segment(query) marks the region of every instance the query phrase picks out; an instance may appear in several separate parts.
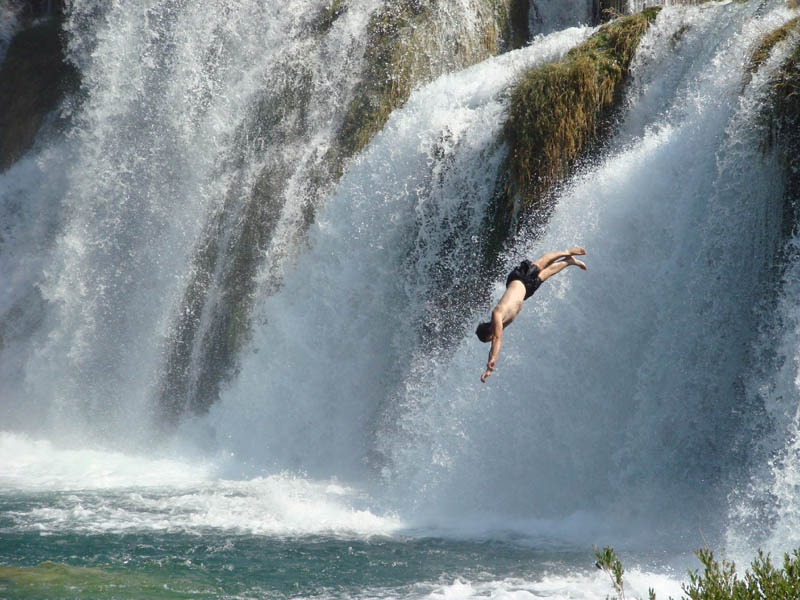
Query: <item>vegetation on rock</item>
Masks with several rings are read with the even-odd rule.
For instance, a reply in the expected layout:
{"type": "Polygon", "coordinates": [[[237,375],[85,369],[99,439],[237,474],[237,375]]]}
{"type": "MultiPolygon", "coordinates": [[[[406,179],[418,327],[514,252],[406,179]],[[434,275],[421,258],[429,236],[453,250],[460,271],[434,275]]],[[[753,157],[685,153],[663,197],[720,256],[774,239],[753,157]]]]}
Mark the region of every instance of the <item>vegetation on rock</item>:
{"type": "Polygon", "coordinates": [[[776,30],[765,36],[751,58],[750,71],[754,72],[766,61],[775,45],[792,35],[796,36],[789,54],[771,80],[770,97],[762,110],[762,117],[766,124],[766,137],[764,145],[766,150],[775,150],[783,163],[786,180],[783,202],[784,214],[784,234],[788,235],[796,226],[800,201],[800,18],[795,18],[776,30]]]}
{"type": "Polygon", "coordinates": [[[633,15],[623,17],[605,25],[584,43],[570,51],[563,60],[535,68],[524,73],[511,93],[509,114],[503,133],[509,147],[508,178],[505,189],[497,200],[494,230],[498,239],[503,239],[513,227],[518,214],[544,208],[548,193],[568,176],[579,159],[603,140],[610,130],[614,108],[618,105],[630,65],[641,37],[661,8],[655,7],[633,15]]]}
{"type": "Polygon", "coordinates": [[[769,56],[776,44],[785,40],[794,29],[800,24],[800,17],[796,17],[772,32],[766,35],[752,55],[748,67],[749,72],[756,72],[769,56]]]}

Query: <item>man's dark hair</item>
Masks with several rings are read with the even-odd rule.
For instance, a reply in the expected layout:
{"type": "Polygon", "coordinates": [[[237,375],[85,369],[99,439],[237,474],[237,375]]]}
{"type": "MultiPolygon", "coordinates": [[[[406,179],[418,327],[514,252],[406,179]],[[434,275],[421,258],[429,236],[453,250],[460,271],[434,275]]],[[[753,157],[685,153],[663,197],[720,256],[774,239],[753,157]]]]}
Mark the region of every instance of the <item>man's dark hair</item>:
{"type": "Polygon", "coordinates": [[[479,324],[475,332],[480,341],[485,343],[491,341],[491,337],[492,333],[491,328],[491,322],[485,322],[479,324]]]}

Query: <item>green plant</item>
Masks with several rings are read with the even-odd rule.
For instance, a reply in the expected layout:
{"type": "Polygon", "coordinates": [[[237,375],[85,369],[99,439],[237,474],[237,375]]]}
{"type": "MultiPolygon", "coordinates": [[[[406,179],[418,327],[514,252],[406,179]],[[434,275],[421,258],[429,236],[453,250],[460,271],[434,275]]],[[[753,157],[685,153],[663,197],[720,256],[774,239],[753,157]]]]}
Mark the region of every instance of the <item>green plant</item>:
{"type": "Polygon", "coordinates": [[[751,567],[741,579],[737,576],[734,563],[723,560],[721,563],[714,559],[713,553],[708,547],[695,552],[703,566],[703,573],[689,572],[690,582],[683,586],[684,593],[692,600],[791,600],[800,598],[800,550],[795,550],[792,556],[787,553],[784,558],[783,569],[779,570],[774,567],[769,556],[759,550],[757,556],[753,561],[751,567]]]}
{"type": "MultiPolygon", "coordinates": [[[[772,563],[770,557],[760,550],[751,565],[742,578],[737,576],[735,564],[725,560],[717,561],[709,548],[704,548],[695,552],[703,567],[703,571],[689,571],[689,582],[682,586],[685,599],[694,600],[800,600],[800,549],[796,549],[792,554],[784,554],[783,569],[777,569],[772,563]]],[[[596,566],[609,574],[614,588],[620,599],[624,600],[624,589],[622,579],[624,568],[611,547],[606,547],[601,551],[595,546],[596,566]]],[[[650,600],[655,600],[655,593],[652,588],[648,591],[650,600]]]]}
{"type": "Polygon", "coordinates": [[[594,551],[597,560],[596,564],[597,568],[602,570],[610,576],[613,587],[621,600],[625,599],[624,588],[622,577],[624,570],[621,561],[616,555],[613,548],[607,546],[601,550],[595,546],[594,551]]]}

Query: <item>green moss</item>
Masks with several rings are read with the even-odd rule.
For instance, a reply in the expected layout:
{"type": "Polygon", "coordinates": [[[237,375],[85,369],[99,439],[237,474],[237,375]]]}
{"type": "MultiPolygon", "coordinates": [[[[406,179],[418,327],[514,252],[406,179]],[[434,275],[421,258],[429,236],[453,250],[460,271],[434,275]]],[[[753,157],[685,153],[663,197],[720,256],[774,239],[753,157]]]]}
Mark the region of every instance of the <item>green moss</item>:
{"type": "Polygon", "coordinates": [[[367,59],[368,67],[343,120],[337,136],[336,156],[345,158],[358,153],[385,124],[391,112],[405,103],[414,87],[425,83],[444,72],[466,67],[508,48],[520,47],[525,43],[527,32],[528,4],[523,0],[483,0],[478,7],[478,17],[483,23],[483,33],[476,39],[459,38],[453,42],[453,51],[436,52],[431,50],[442,36],[441,25],[431,16],[436,7],[435,0],[405,0],[387,5],[373,16],[368,27],[367,59]]]}
{"type": "Polygon", "coordinates": [[[194,574],[190,577],[183,575],[176,577],[174,573],[167,574],[124,571],[103,567],[84,567],[46,561],[34,566],[0,566],[0,596],[7,597],[50,600],[82,597],[118,599],[131,598],[175,599],[182,598],[216,597],[219,590],[194,574]]]}
{"type": "Polygon", "coordinates": [[[317,34],[324,35],[332,26],[335,21],[348,10],[348,3],[344,0],[332,0],[329,5],[323,8],[313,23],[313,26],[317,34]]]}
{"type": "Polygon", "coordinates": [[[413,71],[421,67],[417,55],[430,6],[417,1],[408,1],[386,6],[372,18],[368,27],[369,40],[367,46],[368,67],[354,99],[350,104],[338,135],[338,145],[343,155],[354,155],[367,144],[374,134],[382,128],[392,110],[402,105],[408,97],[415,79],[413,71]]]}
{"type": "Polygon", "coordinates": [[[763,37],[760,44],[753,53],[750,59],[748,67],[748,71],[752,73],[756,72],[761,65],[766,61],[775,45],[783,41],[788,37],[792,30],[800,25],[800,16],[789,21],[779,28],[763,37]]]}
{"type": "Polygon", "coordinates": [[[5,61],[0,66],[0,171],[4,170],[19,158],[30,148],[46,114],[55,108],[66,93],[77,88],[78,76],[74,68],[65,61],[61,36],[60,23],[57,19],[50,19],[42,23],[26,28],[15,36],[9,47],[5,61]]]}
{"type": "Polygon", "coordinates": [[[497,226],[501,234],[510,226],[518,211],[538,207],[544,202],[549,190],[567,177],[575,163],[608,129],[608,119],[621,96],[622,87],[640,39],[660,9],[655,7],[638,14],[624,17],[604,26],[586,42],[570,51],[563,60],[527,71],[512,90],[508,118],[503,132],[509,147],[509,174],[505,196],[498,204],[497,226]]]}

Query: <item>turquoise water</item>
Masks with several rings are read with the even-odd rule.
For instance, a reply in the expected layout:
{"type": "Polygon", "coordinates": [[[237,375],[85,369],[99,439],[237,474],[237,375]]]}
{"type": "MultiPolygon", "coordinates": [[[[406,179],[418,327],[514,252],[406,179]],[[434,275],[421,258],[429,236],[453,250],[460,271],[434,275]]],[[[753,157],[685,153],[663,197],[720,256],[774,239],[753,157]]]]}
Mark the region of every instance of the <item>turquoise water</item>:
{"type": "Polygon", "coordinates": [[[591,548],[559,547],[520,536],[503,539],[462,539],[399,534],[366,536],[340,535],[262,535],[199,526],[188,530],[169,525],[176,515],[154,510],[146,517],[163,519],[163,530],[141,530],[133,522],[123,531],[71,531],[68,526],[32,522],[33,517],[67,511],[75,523],[94,511],[95,527],[110,526],[100,521],[123,509],[129,495],[148,492],[129,490],[121,492],[75,492],[1,493],[0,499],[0,598],[187,598],[390,597],[407,598],[426,597],[447,592],[473,596],[476,586],[514,592],[541,582],[548,573],[571,574],[585,578],[588,589],[603,587],[602,582],[593,582],[591,548]]]}
{"type": "MultiPolygon", "coordinates": [[[[505,521],[482,517],[448,519],[446,514],[421,516],[412,509],[390,508],[392,501],[336,480],[317,480],[287,473],[240,479],[220,479],[221,464],[84,449],[76,450],[0,431],[0,448],[6,460],[0,465],[0,598],[431,598],[604,598],[612,591],[607,576],[595,568],[591,537],[600,545],[615,541],[614,527],[604,529],[596,516],[581,514],[558,520],[505,521]]],[[[674,554],[619,547],[630,568],[629,585],[645,594],[650,586],[677,596],[680,577],[663,566],[676,563],[674,554]]]]}
{"type": "MultiPolygon", "coordinates": [[[[440,78],[417,90],[331,188],[310,229],[297,228],[308,216],[302,187],[320,165],[304,163],[287,186],[265,260],[249,344],[209,413],[181,420],[164,440],[157,409],[178,314],[197,265],[196,249],[228,198],[244,211],[270,152],[239,138],[261,93],[301,64],[316,81],[313,124],[321,156],[345,104],[330,89],[347,92],[360,80],[358,54],[370,16],[383,2],[352,3],[324,40],[306,36],[301,16],[324,6],[321,0],[115,3],[100,15],[93,0],[76,1],[67,33],[86,80],[86,98],[69,133],[22,160],[0,178],[3,224],[0,273],[9,285],[0,298],[0,598],[384,598],[446,600],[602,599],[614,593],[606,575],[594,568],[593,545],[614,545],[625,561],[627,597],[677,597],[694,549],[708,543],[746,563],[758,545],[779,553],[796,545],[800,510],[796,492],[800,272],[796,260],[779,283],[741,275],[772,272],[781,244],[781,164],[760,150],[761,101],[789,46],[780,44],[758,74],[745,76],[744,67],[762,36],[799,14],[780,2],[713,3],[664,9],[640,44],[617,137],[563,189],[545,230],[520,237],[504,258],[507,263],[577,244],[588,247],[589,272],[570,272],[543,286],[509,332],[498,371],[487,386],[479,381],[488,350],[471,333],[502,292],[503,274],[460,304],[440,283],[472,270],[504,156],[501,135],[511,83],[521,70],[559,57],[592,32],[579,26],[536,39],[527,47],[440,78]],[[775,314],[753,315],[764,302],[776,303],[775,314]],[[431,331],[451,342],[426,348],[431,331]]],[[[200,385],[203,363],[192,348],[186,385],[200,385]]],[[[206,318],[225,290],[210,286],[206,318]]],[[[199,317],[197,339],[214,327],[199,317]]]]}
{"type": "MultiPolygon", "coordinates": [[[[42,536],[37,532],[4,533],[0,562],[0,590],[11,598],[62,598],[77,597],[120,598],[157,597],[170,598],[197,597],[217,598],[240,597],[264,598],[287,597],[424,597],[458,581],[469,581],[473,586],[511,578],[522,582],[536,580],[549,571],[563,572],[592,566],[591,552],[542,550],[504,541],[461,541],[438,538],[410,538],[377,536],[370,539],[349,539],[325,536],[279,538],[210,531],[199,533],[137,532],[119,535],[115,534],[82,535],[69,533],[42,536]]],[[[19,510],[29,503],[46,503],[45,498],[8,498],[3,499],[3,510],[19,510]]]]}

